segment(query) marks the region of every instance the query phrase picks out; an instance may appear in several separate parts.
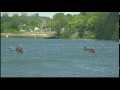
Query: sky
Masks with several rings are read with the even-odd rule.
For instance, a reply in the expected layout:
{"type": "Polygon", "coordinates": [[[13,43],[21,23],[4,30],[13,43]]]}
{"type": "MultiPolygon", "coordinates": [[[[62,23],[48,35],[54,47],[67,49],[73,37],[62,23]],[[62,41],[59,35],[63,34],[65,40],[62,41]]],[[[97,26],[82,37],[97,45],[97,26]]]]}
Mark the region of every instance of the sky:
{"type": "MultiPolygon", "coordinates": [[[[27,13],[28,16],[31,16],[32,14],[39,13],[39,16],[46,16],[52,18],[53,18],[53,15],[57,13],[61,13],[60,12],[1,12],[1,16],[2,14],[3,13],[8,13],[9,16],[12,16],[14,14],[18,14],[20,17],[21,13],[27,13]]],[[[61,12],[65,14],[65,15],[68,14],[73,14],[71,15],[75,14],[79,14],[81,12],[61,12]]]]}

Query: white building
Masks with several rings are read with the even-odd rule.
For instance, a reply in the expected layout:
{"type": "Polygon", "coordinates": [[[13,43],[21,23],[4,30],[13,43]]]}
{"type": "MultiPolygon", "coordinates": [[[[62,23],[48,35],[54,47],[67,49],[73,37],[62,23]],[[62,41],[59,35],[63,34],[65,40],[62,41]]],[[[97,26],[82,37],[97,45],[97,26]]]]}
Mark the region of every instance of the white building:
{"type": "Polygon", "coordinates": [[[39,28],[37,27],[35,27],[34,31],[39,31],[39,28]]]}

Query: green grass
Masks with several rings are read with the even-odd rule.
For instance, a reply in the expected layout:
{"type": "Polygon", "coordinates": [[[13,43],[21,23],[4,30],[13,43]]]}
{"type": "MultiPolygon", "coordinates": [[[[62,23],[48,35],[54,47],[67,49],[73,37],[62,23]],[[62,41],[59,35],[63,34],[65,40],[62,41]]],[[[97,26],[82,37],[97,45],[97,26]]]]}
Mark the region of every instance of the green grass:
{"type": "Polygon", "coordinates": [[[57,32],[53,31],[50,31],[52,32],[45,32],[47,33],[43,32],[21,32],[9,33],[1,33],[2,35],[6,35],[6,34],[10,35],[15,34],[27,34],[25,35],[34,34],[42,34],[53,35],[57,32]]]}
{"type": "Polygon", "coordinates": [[[57,32],[53,31],[50,31],[52,32],[45,32],[47,33],[43,32],[26,32],[22,34],[44,34],[53,35],[57,32]]]}

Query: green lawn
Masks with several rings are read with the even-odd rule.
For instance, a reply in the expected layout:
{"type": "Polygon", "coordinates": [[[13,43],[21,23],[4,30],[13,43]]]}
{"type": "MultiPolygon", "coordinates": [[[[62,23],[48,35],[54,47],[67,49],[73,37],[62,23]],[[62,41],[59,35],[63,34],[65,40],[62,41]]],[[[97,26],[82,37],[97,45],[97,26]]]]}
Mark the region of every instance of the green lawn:
{"type": "Polygon", "coordinates": [[[43,34],[54,35],[55,33],[55,31],[50,31],[52,32],[45,32],[47,33],[43,32],[26,32],[22,34],[43,34]]]}
{"type": "MultiPolygon", "coordinates": [[[[34,34],[41,34],[54,35],[55,33],[55,31],[50,31],[52,32],[45,32],[47,33],[43,32],[24,32],[21,34],[27,34],[25,35],[34,34]]],[[[13,33],[1,33],[1,35],[7,35],[5,34],[10,35],[15,34],[13,33]]]]}

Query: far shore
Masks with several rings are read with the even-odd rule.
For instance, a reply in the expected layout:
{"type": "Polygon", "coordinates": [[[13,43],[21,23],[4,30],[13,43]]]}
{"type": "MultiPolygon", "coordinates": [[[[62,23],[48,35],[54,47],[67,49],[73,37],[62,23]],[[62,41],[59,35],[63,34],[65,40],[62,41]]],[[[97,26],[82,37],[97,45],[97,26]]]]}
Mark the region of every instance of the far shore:
{"type": "Polygon", "coordinates": [[[56,36],[54,34],[50,33],[26,33],[20,34],[6,33],[1,33],[1,37],[9,38],[10,37],[14,37],[27,38],[56,38],[56,36]]]}
{"type": "MultiPolygon", "coordinates": [[[[10,38],[8,37],[13,38],[36,38],[34,39],[38,38],[49,39],[57,39],[57,36],[55,36],[55,32],[49,32],[51,33],[47,32],[48,33],[43,32],[39,33],[41,32],[36,33],[38,32],[34,32],[32,33],[27,32],[25,33],[20,34],[6,33],[1,33],[1,37],[4,38],[10,38]]],[[[101,40],[99,39],[71,39],[74,40],[101,40]]],[[[120,40],[111,40],[114,41],[119,41],[120,43],[120,40]]]]}

